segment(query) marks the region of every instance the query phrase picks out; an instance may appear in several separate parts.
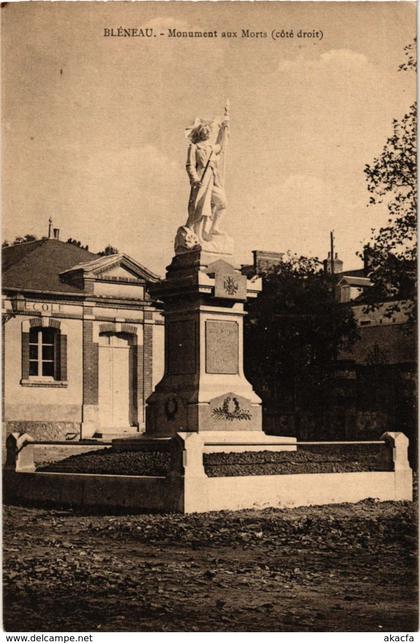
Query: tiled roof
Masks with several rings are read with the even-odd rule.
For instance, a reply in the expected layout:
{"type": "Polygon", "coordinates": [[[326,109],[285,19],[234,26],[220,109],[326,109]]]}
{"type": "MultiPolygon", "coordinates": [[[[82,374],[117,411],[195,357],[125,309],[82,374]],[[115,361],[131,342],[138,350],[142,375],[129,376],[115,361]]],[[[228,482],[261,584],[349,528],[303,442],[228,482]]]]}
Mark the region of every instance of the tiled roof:
{"type": "Polygon", "coordinates": [[[59,274],[77,264],[97,259],[98,255],[72,244],[54,239],[43,239],[2,248],[2,281],[3,289],[13,288],[30,291],[34,290],[46,292],[81,293],[80,289],[73,284],[65,283],[60,279],[59,274]]]}
{"type": "Polygon", "coordinates": [[[366,277],[366,273],[364,268],[360,268],[358,269],[351,270],[347,270],[337,273],[336,272],[336,277],[342,278],[343,277],[359,277],[363,278],[366,277]]]}
{"type": "Polygon", "coordinates": [[[339,279],[339,284],[344,283],[345,283],[350,286],[354,286],[367,287],[372,286],[372,282],[368,278],[364,277],[354,276],[350,276],[346,273],[344,276],[339,279]]]}
{"type": "Polygon", "coordinates": [[[39,247],[43,240],[36,241],[31,241],[12,245],[6,247],[2,247],[2,268],[3,274],[11,266],[17,263],[24,257],[39,247]]]}

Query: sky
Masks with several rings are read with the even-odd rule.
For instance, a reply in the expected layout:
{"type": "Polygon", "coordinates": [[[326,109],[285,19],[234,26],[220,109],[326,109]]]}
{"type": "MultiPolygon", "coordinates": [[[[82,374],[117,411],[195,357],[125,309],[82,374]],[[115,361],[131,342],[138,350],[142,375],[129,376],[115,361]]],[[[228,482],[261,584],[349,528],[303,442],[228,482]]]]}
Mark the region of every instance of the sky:
{"type": "Polygon", "coordinates": [[[2,9],[3,200],[3,238],[11,241],[19,234],[47,235],[49,216],[63,241],[72,236],[98,252],[109,243],[162,276],[173,255],[173,242],[177,228],[186,222],[189,184],[185,168],[187,146],[184,131],[197,117],[221,117],[227,97],[231,105],[231,133],[227,155],[226,184],[228,207],[223,227],[235,240],[235,262],[252,263],[251,250],[288,251],[324,258],[329,248],[329,231],[334,230],[337,250],[347,269],[360,266],[356,254],[375,229],[387,220],[385,207],[367,207],[369,197],[363,170],[379,153],[392,130],[392,118],[401,118],[415,98],[415,75],[397,70],[404,59],[403,49],[415,36],[415,2],[209,2],[24,3],[8,4],[2,9]],[[156,38],[104,37],[105,28],[153,28],[156,38]],[[218,38],[169,38],[168,30],[217,30],[218,38]],[[266,32],[267,38],[241,38],[241,29],[266,32]],[[297,38],[298,31],[322,31],[322,38],[297,38]],[[293,29],[294,37],[272,39],[271,32],[293,29]],[[238,38],[221,38],[222,31],[237,31],[238,38]]]}

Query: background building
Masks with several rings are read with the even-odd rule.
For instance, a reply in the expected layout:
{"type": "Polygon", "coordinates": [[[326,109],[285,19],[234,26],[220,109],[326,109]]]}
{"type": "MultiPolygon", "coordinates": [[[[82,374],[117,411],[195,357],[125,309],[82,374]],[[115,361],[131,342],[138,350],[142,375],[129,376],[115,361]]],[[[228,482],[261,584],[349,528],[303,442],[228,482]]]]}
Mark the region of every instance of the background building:
{"type": "MultiPolygon", "coordinates": [[[[304,386],[298,381],[294,382],[292,395],[285,395],[282,384],[262,387],[262,383],[251,380],[257,391],[263,398],[263,416],[264,430],[271,434],[295,435],[301,439],[351,439],[378,439],[384,431],[401,431],[409,435],[412,462],[416,457],[417,431],[417,356],[415,331],[407,313],[407,301],[382,301],[368,304],[366,294],[372,285],[368,276],[369,270],[367,265],[359,269],[345,271],[341,260],[334,254],[335,293],[337,304],[351,307],[358,329],[358,338],[348,351],[341,350],[337,357],[335,373],[328,402],[318,414],[307,408],[304,386]]],[[[254,265],[244,266],[243,270],[247,276],[258,274],[264,279],[264,273],[272,267],[281,263],[282,253],[254,251],[254,265]]],[[[250,344],[245,349],[251,360],[259,360],[259,348],[250,344]]],[[[331,255],[323,262],[325,272],[331,273],[331,255]]]]}
{"type": "Polygon", "coordinates": [[[51,439],[74,439],[115,435],[144,430],[144,402],[163,373],[163,319],[148,295],[148,285],[158,280],[158,276],[125,254],[100,256],[74,244],[60,241],[56,230],[55,237],[18,244],[3,248],[3,415],[6,432],[27,431],[36,438],[51,439]]]}

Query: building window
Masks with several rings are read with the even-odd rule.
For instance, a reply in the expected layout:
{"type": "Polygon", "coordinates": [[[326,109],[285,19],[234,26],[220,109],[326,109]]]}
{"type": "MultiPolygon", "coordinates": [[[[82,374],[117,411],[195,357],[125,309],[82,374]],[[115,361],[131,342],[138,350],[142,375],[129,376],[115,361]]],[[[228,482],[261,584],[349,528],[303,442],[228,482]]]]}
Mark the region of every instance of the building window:
{"type": "Polygon", "coordinates": [[[58,380],[60,379],[59,356],[59,331],[54,328],[31,328],[29,335],[29,376],[46,377],[51,377],[58,380]]]}
{"type": "Polygon", "coordinates": [[[62,332],[61,325],[58,320],[50,320],[48,326],[39,324],[38,320],[31,320],[24,325],[22,335],[22,371],[21,386],[53,386],[57,387],[67,386],[67,335],[62,332]]]}

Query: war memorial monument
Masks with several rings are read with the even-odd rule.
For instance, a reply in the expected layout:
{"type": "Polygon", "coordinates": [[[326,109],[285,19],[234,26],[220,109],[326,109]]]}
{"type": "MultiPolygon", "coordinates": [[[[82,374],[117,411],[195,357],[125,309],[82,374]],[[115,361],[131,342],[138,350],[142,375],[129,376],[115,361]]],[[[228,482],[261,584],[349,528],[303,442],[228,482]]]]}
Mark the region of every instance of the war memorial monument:
{"type": "MultiPolygon", "coordinates": [[[[118,466],[105,476],[96,470],[81,473],[58,468],[37,470],[34,459],[34,439],[26,434],[12,433],[7,439],[6,495],[9,500],[63,505],[148,511],[173,511],[186,513],[249,508],[279,507],[359,501],[371,497],[381,500],[410,500],[412,496],[412,472],[407,458],[408,439],[400,432],[386,433],[376,442],[303,443],[292,437],[266,435],[262,429],[262,402],[245,376],[243,368],[243,331],[244,307],[248,299],[257,297],[262,288],[259,276],[248,279],[233,262],[233,241],[223,229],[223,220],[226,214],[225,172],[230,126],[229,103],[223,117],[209,121],[199,118],[185,131],[188,139],[187,170],[191,185],[186,222],[176,231],[173,257],[164,279],[149,286],[151,295],[162,306],[165,323],[165,367],[163,377],[147,400],[145,433],[114,439],[105,458],[122,455],[129,458],[136,452],[152,452],[167,459],[167,472],[123,473],[118,466]],[[245,456],[252,463],[258,452],[281,452],[274,455],[282,459],[290,457],[288,466],[273,473],[238,473],[209,475],[208,456],[220,452],[231,457],[245,456]],[[296,469],[296,462],[313,447],[323,449],[329,443],[349,451],[345,467],[326,461],[321,469],[308,465],[296,469]],[[351,449],[375,448],[361,466],[351,449]]],[[[106,445],[86,443],[77,448],[87,451],[105,449],[106,445]]]]}
{"type": "MultiPolygon", "coordinates": [[[[147,401],[146,418],[146,433],[140,440],[173,436],[180,432],[205,434],[207,441],[226,451],[263,449],[270,445],[270,450],[282,450],[295,448],[296,439],[267,436],[262,430],[261,400],[245,377],[243,369],[243,330],[244,306],[247,299],[256,297],[261,289],[261,278],[247,279],[231,261],[235,242],[223,230],[223,220],[227,212],[227,200],[225,190],[225,172],[230,125],[229,102],[226,103],[224,118],[211,120],[196,118],[194,124],[185,131],[189,143],[186,167],[191,186],[186,223],[177,230],[175,241],[175,255],[167,269],[166,278],[150,289],[153,296],[163,302],[165,322],[165,374],[147,401]]],[[[127,438],[127,443],[135,444],[136,438],[127,438]]]]}

